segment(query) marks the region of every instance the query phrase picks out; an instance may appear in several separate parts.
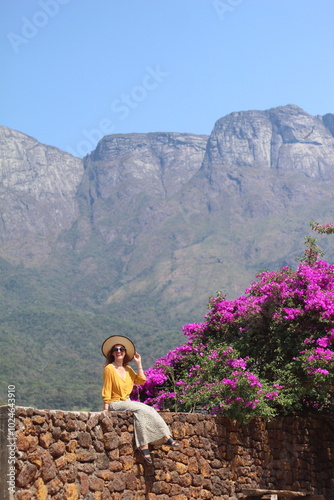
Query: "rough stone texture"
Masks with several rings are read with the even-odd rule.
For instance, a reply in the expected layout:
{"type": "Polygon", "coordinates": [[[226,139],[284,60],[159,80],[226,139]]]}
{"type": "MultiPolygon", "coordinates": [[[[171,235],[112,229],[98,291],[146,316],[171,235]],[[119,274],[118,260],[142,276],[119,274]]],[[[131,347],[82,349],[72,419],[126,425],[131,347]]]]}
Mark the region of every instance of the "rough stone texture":
{"type": "Polygon", "coordinates": [[[106,199],[114,194],[121,198],[136,195],[144,190],[161,198],[166,198],[174,194],[181,189],[182,185],[189,181],[201,166],[205,152],[208,136],[204,135],[169,133],[151,133],[147,134],[127,134],[106,136],[98,145],[95,151],[87,158],[86,167],[94,165],[96,193],[97,196],[106,199]],[[128,190],[131,185],[131,194],[128,190]]]}
{"type": "Polygon", "coordinates": [[[174,436],[182,445],[181,450],[173,450],[166,446],[152,446],[153,466],[148,466],[134,450],[133,429],[133,417],[131,413],[102,412],[96,413],[45,411],[19,407],[17,411],[17,499],[108,499],[170,499],[183,500],[196,498],[232,500],[243,498],[242,488],[251,488],[291,490],[321,495],[327,500],[334,500],[334,438],[333,431],[334,417],[280,418],[269,423],[259,420],[247,425],[240,425],[222,417],[198,414],[162,413],[163,417],[172,428],[174,436]],[[44,439],[46,432],[56,436],[53,443],[44,439]],[[105,446],[96,450],[96,443],[102,442],[105,446]]]}
{"type": "Polygon", "coordinates": [[[329,129],[331,121],[326,114],[323,121],[328,124],[328,131],[322,120],[308,114],[296,105],[288,105],[264,111],[252,111],[234,112],[218,120],[208,142],[207,156],[204,161],[206,165],[210,164],[210,170],[240,167],[247,167],[260,169],[271,169],[275,171],[289,170],[290,172],[297,171],[308,177],[327,179],[334,178],[333,165],[334,160],[333,137],[329,129]]]}
{"type": "Polygon", "coordinates": [[[323,122],[325,126],[329,131],[334,138],[334,114],[328,113],[322,117],[317,117],[321,119],[322,119],[323,122]]]}
{"type": "Polygon", "coordinates": [[[32,256],[48,255],[59,234],[77,223],[76,247],[81,248],[97,232],[107,244],[117,242],[119,258],[127,263],[129,253],[138,262],[140,254],[148,257],[134,269],[125,269],[130,272],[127,281],[133,272],[140,273],[152,259],[162,254],[170,237],[170,232],[164,236],[165,226],[175,226],[173,249],[191,245],[207,235],[188,229],[192,219],[199,212],[209,221],[211,211],[219,210],[224,218],[255,218],[281,213],[288,208],[312,202],[315,206],[327,196],[324,183],[334,182],[334,115],[328,113],[322,117],[313,117],[294,104],[261,111],[248,111],[234,112],[217,121],[210,136],[180,133],[117,134],[104,137],[93,152],[82,160],[53,147],[43,145],[31,137],[5,127],[0,127],[0,232],[3,244],[2,256],[28,258],[32,256]],[[147,245],[148,234],[152,241],[147,245]]]}
{"type": "MultiPolygon", "coordinates": [[[[164,235],[155,234],[166,221],[171,221],[180,216],[180,204],[178,199],[184,187],[189,185],[193,177],[200,169],[205,153],[208,136],[171,133],[152,133],[150,134],[131,134],[107,136],[101,140],[94,152],[84,159],[85,172],[77,194],[82,197],[89,208],[86,220],[81,219],[82,230],[79,237],[83,240],[89,237],[96,228],[106,244],[115,245],[115,250],[122,261],[127,263],[131,254],[136,253],[135,259],[142,270],[148,262],[162,253],[166,244],[164,235]],[[143,257],[141,245],[146,245],[147,237],[153,239],[143,257]],[[121,248],[119,244],[120,238],[122,242],[121,248]]],[[[136,269],[128,268],[129,273],[137,273],[139,269],[136,263],[136,269]]]]}
{"type": "Polygon", "coordinates": [[[53,147],[41,144],[35,139],[19,132],[0,126],[0,231],[2,247],[2,252],[16,258],[28,257],[29,252],[44,258],[51,252],[51,244],[62,231],[69,228],[79,214],[77,201],[75,197],[77,188],[83,174],[83,167],[82,160],[53,147]]]}
{"type": "Polygon", "coordinates": [[[296,207],[309,201],[312,196],[312,204],[322,199],[321,187],[326,182],[332,182],[334,178],[334,147],[331,115],[325,115],[324,120],[310,115],[297,106],[289,105],[262,111],[250,111],[234,112],[217,121],[208,141],[206,154],[198,178],[199,186],[204,185],[204,191],[208,191],[211,209],[222,210],[226,213],[237,213],[242,217],[261,217],[282,212],[290,207],[296,207]]]}

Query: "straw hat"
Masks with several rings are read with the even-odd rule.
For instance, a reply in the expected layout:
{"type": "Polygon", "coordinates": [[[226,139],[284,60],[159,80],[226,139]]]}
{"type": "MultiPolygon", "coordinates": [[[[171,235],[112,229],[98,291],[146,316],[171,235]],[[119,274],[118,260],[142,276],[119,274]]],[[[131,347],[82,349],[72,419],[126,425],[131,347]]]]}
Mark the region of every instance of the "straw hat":
{"type": "Polygon", "coordinates": [[[126,353],[131,361],[133,358],[136,351],[133,343],[129,338],[122,336],[109,336],[103,343],[101,348],[103,353],[106,358],[108,354],[112,347],[118,344],[124,346],[126,350],[126,353]]]}

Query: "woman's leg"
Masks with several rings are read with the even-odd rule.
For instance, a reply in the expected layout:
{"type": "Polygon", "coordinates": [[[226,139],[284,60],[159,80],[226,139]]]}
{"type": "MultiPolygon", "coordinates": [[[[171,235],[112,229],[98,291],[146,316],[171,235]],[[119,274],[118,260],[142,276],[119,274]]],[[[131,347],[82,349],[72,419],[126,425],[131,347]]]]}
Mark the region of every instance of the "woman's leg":
{"type": "Polygon", "coordinates": [[[122,401],[112,402],[110,405],[110,409],[114,411],[132,411],[134,416],[134,423],[135,439],[137,448],[147,447],[148,444],[163,439],[166,441],[171,435],[171,431],[166,423],[155,409],[141,402],[126,400],[128,401],[122,401]]]}
{"type": "Polygon", "coordinates": [[[144,408],[139,405],[133,404],[137,402],[135,402],[129,400],[125,401],[111,402],[108,408],[112,411],[132,411],[134,416],[134,433],[135,437],[136,447],[145,461],[146,462],[151,465],[153,463],[149,448],[147,438],[146,441],[141,429],[141,421],[144,408]]]}
{"type": "Polygon", "coordinates": [[[171,436],[171,432],[168,426],[159,413],[153,408],[143,403],[135,401],[127,400],[127,401],[110,402],[110,410],[115,411],[129,411],[133,412],[134,420],[134,433],[136,446],[146,462],[151,465],[152,461],[149,450],[148,444],[161,440],[166,444],[174,448],[179,448],[180,446],[171,436]]]}

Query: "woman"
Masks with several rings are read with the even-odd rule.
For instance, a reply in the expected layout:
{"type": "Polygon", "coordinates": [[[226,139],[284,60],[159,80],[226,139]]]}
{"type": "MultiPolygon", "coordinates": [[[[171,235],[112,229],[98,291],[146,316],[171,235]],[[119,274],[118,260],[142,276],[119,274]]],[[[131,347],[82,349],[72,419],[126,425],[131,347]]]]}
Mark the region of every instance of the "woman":
{"type": "Polygon", "coordinates": [[[130,401],[130,395],[134,385],[144,385],[146,378],[142,367],[140,354],[135,351],[135,347],[131,340],[126,337],[120,336],[111,336],[105,340],[102,346],[102,352],[107,359],[104,371],[104,381],[102,391],[102,398],[104,402],[104,410],[117,411],[132,411],[134,415],[134,429],[136,446],[146,462],[152,465],[152,458],[147,444],[163,439],[164,443],[178,449],[180,446],[171,436],[170,429],[162,418],[155,409],[143,403],[136,401],[130,401]],[[134,360],[137,366],[138,374],[127,364],[134,360]]]}

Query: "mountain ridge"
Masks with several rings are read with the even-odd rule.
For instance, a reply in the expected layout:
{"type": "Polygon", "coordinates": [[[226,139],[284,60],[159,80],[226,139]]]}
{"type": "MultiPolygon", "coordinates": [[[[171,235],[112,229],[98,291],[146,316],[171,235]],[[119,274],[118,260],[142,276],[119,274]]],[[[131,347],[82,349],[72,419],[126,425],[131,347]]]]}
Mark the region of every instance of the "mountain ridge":
{"type": "MultiPolygon", "coordinates": [[[[109,135],[101,139],[94,151],[81,160],[56,148],[39,144],[36,139],[0,126],[0,238],[0,272],[2,277],[0,292],[3,302],[4,375],[8,374],[14,361],[9,347],[15,348],[19,337],[30,346],[32,363],[27,366],[27,381],[17,379],[23,390],[21,403],[50,404],[56,393],[48,396],[47,385],[36,354],[41,347],[46,361],[62,368],[70,386],[76,387],[74,367],[81,371],[81,361],[91,370],[87,380],[90,388],[86,397],[79,389],[80,397],[70,403],[71,407],[97,406],[101,356],[98,345],[112,331],[131,336],[139,346],[146,368],[168,350],[183,342],[181,327],[186,322],[200,321],[204,316],[208,297],[220,289],[229,299],[240,295],[261,269],[276,269],[285,265],[296,266],[296,257],[303,254],[303,238],[309,231],[309,221],[331,222],[334,212],[334,114],[313,117],[294,104],[261,111],[255,110],[234,112],[217,120],[209,136],[174,132],[159,132],[109,135]],[[38,371],[38,381],[33,380],[34,369],[38,371]]],[[[319,241],[330,261],[334,256],[330,240],[320,236],[319,241]]],[[[27,362],[21,349],[17,355],[20,362],[27,362]]]]}

